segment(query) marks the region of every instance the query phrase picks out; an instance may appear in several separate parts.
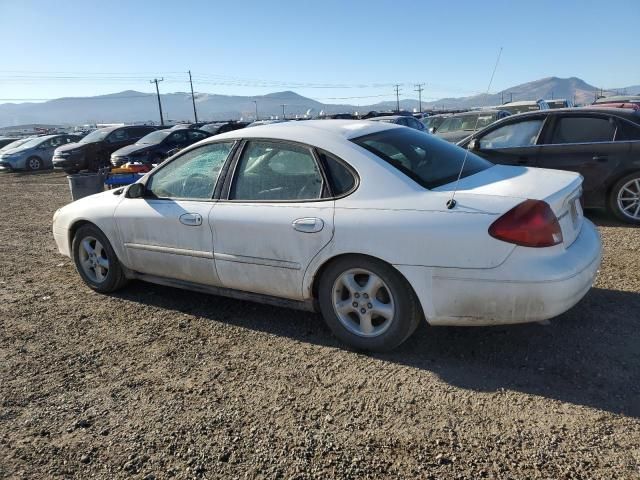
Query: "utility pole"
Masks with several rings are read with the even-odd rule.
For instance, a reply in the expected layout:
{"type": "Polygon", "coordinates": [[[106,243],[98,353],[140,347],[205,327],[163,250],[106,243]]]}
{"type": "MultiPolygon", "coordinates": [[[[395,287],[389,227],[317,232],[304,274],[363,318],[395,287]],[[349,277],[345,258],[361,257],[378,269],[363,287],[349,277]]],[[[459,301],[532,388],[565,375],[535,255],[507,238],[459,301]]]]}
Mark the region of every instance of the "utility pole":
{"type": "Polygon", "coordinates": [[[514,93],[510,92],[510,103],[514,102],[513,101],[513,94],[514,93]]]}
{"type": "Polygon", "coordinates": [[[504,91],[502,91],[501,94],[501,105],[504,104],[504,91]]]}
{"type": "Polygon", "coordinates": [[[196,110],[195,100],[193,87],[192,78],[190,70],[188,71],[190,83],[192,99],[193,109],[194,113],[195,123],[198,123],[197,111],[196,110]]]}
{"type": "Polygon", "coordinates": [[[255,105],[255,119],[257,122],[258,118],[258,110],[257,101],[255,100],[253,100],[253,102],[255,105]]]}
{"type": "Polygon", "coordinates": [[[281,104],[282,110],[283,119],[286,119],[285,109],[286,105],[287,104],[281,104]]]}
{"type": "Polygon", "coordinates": [[[420,83],[422,84],[418,84],[414,86],[417,87],[414,91],[417,91],[419,96],[419,112],[422,113],[422,107],[421,98],[421,94],[424,89],[424,83],[420,83]]]}
{"type": "Polygon", "coordinates": [[[553,101],[554,97],[554,92],[552,89],[551,94],[551,98],[553,101]]]}
{"type": "Polygon", "coordinates": [[[397,105],[396,111],[399,112],[400,112],[399,101],[399,97],[400,89],[399,91],[400,84],[397,84],[394,86],[396,95],[397,105]]]}
{"type": "Polygon", "coordinates": [[[160,116],[161,126],[164,126],[164,122],[162,110],[161,101],[159,90],[158,83],[164,80],[163,78],[159,79],[155,78],[157,79],[151,80],[150,79],[150,83],[155,83],[158,103],[160,116]]]}

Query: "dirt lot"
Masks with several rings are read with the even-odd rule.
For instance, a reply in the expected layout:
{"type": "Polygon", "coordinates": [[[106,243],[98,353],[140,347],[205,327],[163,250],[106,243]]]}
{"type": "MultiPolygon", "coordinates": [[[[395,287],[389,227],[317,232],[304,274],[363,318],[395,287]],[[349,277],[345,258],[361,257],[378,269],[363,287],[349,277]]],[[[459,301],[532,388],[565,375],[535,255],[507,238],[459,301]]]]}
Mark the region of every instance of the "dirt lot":
{"type": "Polygon", "coordinates": [[[640,478],[640,229],[625,227],[595,215],[605,242],[605,259],[595,288],[578,306],[549,324],[485,328],[420,328],[414,337],[393,354],[365,355],[344,349],[315,315],[138,283],[113,296],[98,295],[84,287],[70,260],[58,255],[49,229],[54,210],[70,200],[65,177],[46,172],[39,175],[2,174],[0,182],[0,477],[15,478],[407,478],[640,478]]]}

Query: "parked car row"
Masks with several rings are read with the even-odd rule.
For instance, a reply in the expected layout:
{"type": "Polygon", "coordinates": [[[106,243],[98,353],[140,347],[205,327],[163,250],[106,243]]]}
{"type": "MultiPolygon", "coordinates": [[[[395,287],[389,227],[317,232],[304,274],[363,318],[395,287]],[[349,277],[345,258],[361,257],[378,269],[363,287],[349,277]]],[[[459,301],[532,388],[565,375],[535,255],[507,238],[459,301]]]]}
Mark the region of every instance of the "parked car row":
{"type": "Polygon", "coordinates": [[[0,153],[0,170],[25,170],[34,171],[53,167],[52,158],[54,152],[59,146],[70,144],[75,144],[81,137],[69,134],[62,134],[58,135],[47,135],[35,137],[22,141],[18,140],[7,146],[13,147],[0,153]]]}

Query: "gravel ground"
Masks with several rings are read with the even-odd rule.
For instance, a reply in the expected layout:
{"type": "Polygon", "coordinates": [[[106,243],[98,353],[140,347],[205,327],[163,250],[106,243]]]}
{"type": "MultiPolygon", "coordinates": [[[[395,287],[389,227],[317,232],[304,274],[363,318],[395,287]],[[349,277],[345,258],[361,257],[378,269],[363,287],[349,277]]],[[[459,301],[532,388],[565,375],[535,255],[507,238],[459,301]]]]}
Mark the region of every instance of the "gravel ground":
{"type": "Polygon", "coordinates": [[[406,344],[391,354],[366,355],[348,350],[333,338],[319,316],[135,282],[117,295],[96,295],[82,284],[70,260],[57,254],[50,230],[52,212],[70,200],[65,177],[57,173],[34,175],[0,174],[0,477],[15,478],[420,478],[640,478],[640,229],[623,226],[594,213],[605,244],[605,259],[595,287],[577,307],[546,325],[475,328],[420,328],[406,344]]]}

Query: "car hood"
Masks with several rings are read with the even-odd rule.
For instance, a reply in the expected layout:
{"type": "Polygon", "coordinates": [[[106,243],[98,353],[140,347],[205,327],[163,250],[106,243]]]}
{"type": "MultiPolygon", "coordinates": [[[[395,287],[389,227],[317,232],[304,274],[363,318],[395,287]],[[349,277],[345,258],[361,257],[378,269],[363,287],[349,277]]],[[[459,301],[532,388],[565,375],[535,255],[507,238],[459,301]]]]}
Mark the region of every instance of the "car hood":
{"type": "Polygon", "coordinates": [[[7,156],[17,154],[21,154],[29,150],[30,150],[30,148],[26,148],[26,149],[18,147],[16,148],[15,148],[0,152],[0,156],[7,156]]]}
{"type": "Polygon", "coordinates": [[[57,147],[55,151],[57,153],[61,153],[68,152],[82,148],[89,144],[74,143],[70,143],[57,147]]]}
{"type": "Polygon", "coordinates": [[[125,156],[135,154],[140,154],[145,153],[151,149],[155,145],[147,144],[133,144],[121,148],[115,151],[111,156],[125,156]]]}

